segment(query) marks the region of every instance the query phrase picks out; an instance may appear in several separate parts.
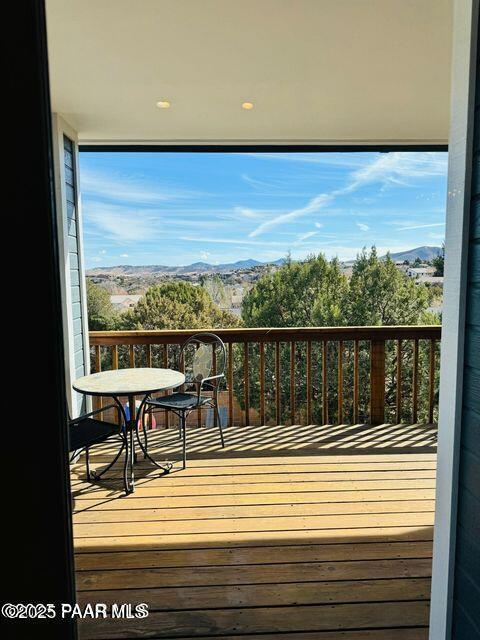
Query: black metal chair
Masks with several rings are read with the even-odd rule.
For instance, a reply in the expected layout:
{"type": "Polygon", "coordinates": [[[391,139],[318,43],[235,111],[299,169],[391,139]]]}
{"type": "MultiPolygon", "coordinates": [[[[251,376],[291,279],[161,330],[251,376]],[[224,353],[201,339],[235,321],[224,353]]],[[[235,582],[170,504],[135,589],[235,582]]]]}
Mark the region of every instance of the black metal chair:
{"type": "Polygon", "coordinates": [[[179,369],[183,363],[186,373],[185,387],[193,387],[196,392],[179,392],[154,398],[149,398],[146,402],[146,407],[142,417],[143,421],[143,432],[146,437],[145,416],[159,410],[170,411],[180,418],[180,436],[182,440],[183,454],[183,468],[186,468],[186,423],[188,415],[195,410],[206,407],[213,409],[220,435],[221,445],[225,446],[220,414],[218,406],[218,393],[221,383],[225,379],[226,359],[226,350],[223,341],[213,333],[204,332],[193,335],[181,347],[179,369]],[[203,395],[205,391],[211,391],[211,396],[203,395]]]}
{"type": "Polygon", "coordinates": [[[86,472],[87,480],[92,481],[97,480],[112,467],[119,458],[125,446],[125,440],[124,427],[119,419],[120,424],[117,424],[93,418],[96,415],[114,407],[118,412],[118,407],[113,404],[85,414],[73,419],[69,418],[68,432],[69,436],[69,452],[71,453],[70,462],[73,462],[79,453],[85,450],[86,472]],[[90,470],[89,449],[93,446],[104,442],[113,436],[117,436],[121,439],[122,444],[118,452],[111,463],[99,473],[90,470]]]}

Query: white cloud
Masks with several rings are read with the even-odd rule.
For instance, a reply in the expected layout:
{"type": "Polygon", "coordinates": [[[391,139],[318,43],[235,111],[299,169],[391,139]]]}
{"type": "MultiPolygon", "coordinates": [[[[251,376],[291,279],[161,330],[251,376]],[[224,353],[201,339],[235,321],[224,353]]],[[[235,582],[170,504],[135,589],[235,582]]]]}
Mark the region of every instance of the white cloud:
{"type": "Polygon", "coordinates": [[[205,261],[207,261],[209,258],[211,254],[207,251],[201,251],[200,254],[201,259],[205,261]]]}
{"type": "Polygon", "coordinates": [[[112,173],[105,173],[89,170],[81,170],[80,183],[82,193],[92,197],[122,202],[130,202],[144,205],[153,204],[182,198],[197,197],[202,195],[198,192],[174,188],[135,177],[112,173]]]}
{"type": "Polygon", "coordinates": [[[280,161],[284,161],[292,163],[304,163],[321,165],[334,166],[355,167],[362,166],[363,162],[361,158],[348,154],[342,152],[338,153],[320,153],[313,152],[309,153],[254,153],[246,154],[260,159],[280,161]]]}
{"type": "Polygon", "coordinates": [[[121,256],[119,257],[128,258],[129,256],[129,254],[125,253],[123,253],[119,255],[121,256]]]}
{"type": "Polygon", "coordinates": [[[447,161],[446,154],[426,152],[413,154],[408,152],[396,152],[378,155],[374,160],[351,173],[345,186],[327,193],[323,193],[311,198],[305,206],[279,215],[261,224],[250,233],[250,237],[254,237],[281,224],[290,222],[305,215],[318,211],[339,197],[353,192],[368,184],[377,183],[384,187],[390,184],[406,186],[408,179],[420,179],[434,176],[445,175],[447,168],[447,161]]]}
{"type": "Polygon", "coordinates": [[[315,227],[318,228],[322,228],[324,225],[323,224],[319,222],[315,222],[315,227]]]}
{"type": "Polygon", "coordinates": [[[249,218],[253,218],[253,219],[261,217],[262,214],[259,212],[246,207],[245,207],[238,206],[234,208],[235,213],[242,217],[249,218]]]}
{"type": "Polygon", "coordinates": [[[447,154],[427,152],[413,154],[409,152],[394,152],[386,154],[382,154],[373,161],[352,174],[350,184],[342,191],[345,193],[353,191],[367,184],[377,182],[384,185],[390,183],[405,185],[407,179],[415,179],[445,175],[447,170],[447,154]]]}
{"type": "Polygon", "coordinates": [[[219,244],[248,245],[246,246],[275,246],[286,247],[289,243],[285,242],[269,241],[260,241],[238,239],[217,237],[206,237],[184,236],[179,239],[190,242],[214,243],[219,244]]]}
{"type": "Polygon", "coordinates": [[[443,222],[439,223],[419,224],[417,225],[405,226],[398,229],[400,231],[408,230],[412,230],[424,228],[428,228],[444,226],[446,222],[443,222]]]}
{"type": "Polygon", "coordinates": [[[316,212],[333,200],[333,196],[329,194],[319,194],[313,198],[303,207],[277,216],[261,224],[249,234],[249,237],[254,237],[261,234],[270,229],[280,224],[287,222],[291,222],[296,219],[305,215],[316,212]]]}
{"type": "Polygon", "coordinates": [[[269,182],[252,178],[246,174],[241,175],[242,180],[246,182],[251,186],[256,189],[264,190],[265,189],[270,190],[284,187],[285,184],[272,181],[269,182]]]}
{"type": "Polygon", "coordinates": [[[315,231],[310,231],[298,235],[297,238],[296,242],[293,244],[297,245],[302,243],[309,238],[317,234],[316,233],[315,231]]]}
{"type": "Polygon", "coordinates": [[[103,237],[107,237],[115,241],[123,243],[130,243],[152,239],[157,233],[156,227],[161,221],[158,216],[150,210],[137,210],[116,205],[96,202],[89,202],[84,204],[83,209],[85,222],[94,226],[100,233],[103,237]]]}
{"type": "Polygon", "coordinates": [[[357,227],[362,231],[366,232],[367,231],[371,228],[370,227],[364,223],[356,222],[357,227]]]}

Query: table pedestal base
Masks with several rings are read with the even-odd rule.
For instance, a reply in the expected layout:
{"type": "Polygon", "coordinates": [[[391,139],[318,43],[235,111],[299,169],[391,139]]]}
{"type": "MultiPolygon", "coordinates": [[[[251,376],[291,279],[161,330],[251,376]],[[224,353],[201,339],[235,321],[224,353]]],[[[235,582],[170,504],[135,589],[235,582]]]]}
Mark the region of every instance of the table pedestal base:
{"type": "Polygon", "coordinates": [[[136,407],[135,396],[132,395],[128,396],[129,418],[128,420],[125,410],[118,398],[114,398],[122,413],[125,425],[124,436],[124,441],[120,450],[115,459],[116,462],[125,447],[124,469],[123,473],[125,492],[127,494],[134,492],[135,487],[134,466],[137,461],[136,442],[142,452],[144,458],[163,472],[162,475],[169,473],[173,466],[170,462],[163,465],[158,464],[148,453],[148,440],[144,422],[142,421],[144,443],[142,443],[139,431],[139,424],[145,403],[150,394],[146,394],[143,398],[138,409],[136,407]]]}

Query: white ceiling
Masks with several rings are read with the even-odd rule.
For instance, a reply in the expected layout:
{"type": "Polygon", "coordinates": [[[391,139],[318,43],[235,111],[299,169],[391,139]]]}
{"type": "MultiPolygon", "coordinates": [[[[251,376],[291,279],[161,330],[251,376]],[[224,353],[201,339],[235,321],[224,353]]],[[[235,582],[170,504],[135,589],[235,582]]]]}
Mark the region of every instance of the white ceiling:
{"type": "Polygon", "coordinates": [[[355,142],[444,143],[448,137],[451,30],[451,0],[47,0],[47,9],[52,105],[78,132],[82,141],[101,142],[272,142],[341,143],[355,142]],[[161,110],[155,106],[159,99],[171,100],[171,109],[161,110]],[[245,100],[254,101],[255,109],[245,112],[240,105],[245,100]]]}

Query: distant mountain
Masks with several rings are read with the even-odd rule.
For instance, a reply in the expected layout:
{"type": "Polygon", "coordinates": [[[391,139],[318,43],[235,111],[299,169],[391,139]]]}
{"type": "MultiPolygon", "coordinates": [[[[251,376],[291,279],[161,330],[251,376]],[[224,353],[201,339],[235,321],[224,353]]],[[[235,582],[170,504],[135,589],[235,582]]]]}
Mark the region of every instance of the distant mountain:
{"type": "Polygon", "coordinates": [[[403,261],[414,262],[417,258],[423,262],[429,262],[435,258],[438,255],[442,253],[442,248],[435,246],[422,246],[417,248],[402,252],[394,253],[391,254],[391,258],[396,261],[403,261]]]}
{"type": "Polygon", "coordinates": [[[282,265],[285,261],[285,257],[276,261],[264,263],[253,259],[241,260],[234,263],[228,263],[215,265],[204,262],[197,262],[189,265],[176,267],[161,265],[147,265],[143,266],[121,265],[109,267],[96,267],[87,270],[87,275],[108,275],[112,276],[125,275],[132,275],[141,276],[155,275],[163,273],[183,275],[191,273],[219,273],[234,270],[251,268],[257,266],[264,266],[269,264],[276,265],[282,265]]]}
{"type": "MultiPolygon", "coordinates": [[[[164,274],[175,275],[183,275],[195,273],[219,273],[243,269],[247,269],[259,266],[274,265],[278,266],[285,263],[286,258],[281,258],[275,261],[263,263],[254,259],[241,260],[233,263],[218,264],[216,265],[200,261],[184,266],[148,265],[142,266],[124,265],[120,265],[109,267],[96,267],[87,270],[87,275],[92,276],[118,276],[122,275],[141,276],[148,276],[164,274]]],[[[427,263],[442,252],[442,248],[435,246],[422,246],[408,251],[394,253],[390,254],[392,259],[396,261],[407,261],[411,263],[418,259],[427,263]]],[[[345,262],[345,264],[353,264],[353,260],[345,262]]]]}

